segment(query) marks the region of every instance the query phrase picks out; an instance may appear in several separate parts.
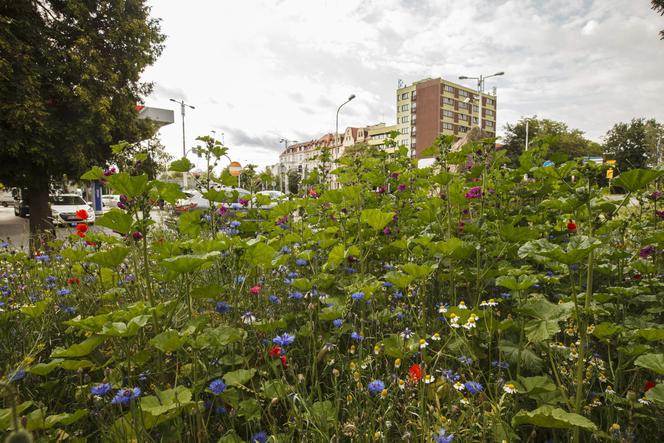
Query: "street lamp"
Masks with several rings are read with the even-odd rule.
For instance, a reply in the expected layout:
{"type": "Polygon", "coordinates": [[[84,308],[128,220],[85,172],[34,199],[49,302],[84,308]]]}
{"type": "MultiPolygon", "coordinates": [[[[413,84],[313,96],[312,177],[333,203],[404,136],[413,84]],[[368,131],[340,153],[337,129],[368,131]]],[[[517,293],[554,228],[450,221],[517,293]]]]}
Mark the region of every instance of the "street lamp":
{"type": "Polygon", "coordinates": [[[355,98],[356,98],[355,94],[353,94],[349,96],[348,100],[341,104],[338,108],[336,112],[336,116],[335,137],[335,144],[336,144],[338,136],[339,116],[339,112],[341,108],[355,98]]]}
{"type": "Polygon", "coordinates": [[[481,136],[483,131],[482,122],[482,96],[484,89],[484,84],[485,80],[492,77],[505,75],[503,71],[487,76],[480,75],[479,77],[460,76],[459,79],[461,80],[470,79],[477,80],[478,88],[479,99],[478,118],[478,125],[480,129],[480,134],[481,136]]]}
{"type": "MultiPolygon", "coordinates": [[[[186,153],[185,130],[185,108],[188,107],[191,109],[195,109],[195,107],[191,105],[185,103],[184,100],[176,100],[170,97],[170,101],[180,104],[182,120],[182,140],[183,158],[186,158],[186,153]]],[[[187,188],[187,174],[185,171],[183,174],[183,188],[187,188]]]]}

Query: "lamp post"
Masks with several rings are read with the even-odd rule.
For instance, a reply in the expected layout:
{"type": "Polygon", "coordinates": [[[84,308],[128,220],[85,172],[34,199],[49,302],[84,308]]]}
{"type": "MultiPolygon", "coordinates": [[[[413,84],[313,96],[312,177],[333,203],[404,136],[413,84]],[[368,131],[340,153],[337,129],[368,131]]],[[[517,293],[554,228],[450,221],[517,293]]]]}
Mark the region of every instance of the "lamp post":
{"type": "MultiPolygon", "coordinates": [[[[185,131],[185,108],[188,107],[191,109],[195,109],[195,107],[191,105],[185,103],[184,100],[176,100],[171,97],[170,101],[180,104],[181,113],[182,119],[182,140],[183,158],[186,158],[186,152],[185,131]]],[[[183,174],[183,188],[187,188],[187,174],[185,171],[183,174]]]]}
{"type": "Polygon", "coordinates": [[[479,77],[460,76],[459,79],[461,80],[470,79],[477,80],[478,88],[479,101],[478,116],[478,125],[480,129],[480,134],[481,136],[483,131],[482,122],[482,96],[484,89],[484,84],[485,80],[492,77],[505,75],[503,71],[487,76],[480,75],[479,77]]]}
{"type": "Polygon", "coordinates": [[[351,101],[356,97],[354,93],[348,97],[347,101],[346,101],[339,106],[336,112],[336,116],[335,135],[335,144],[336,144],[338,136],[339,116],[340,109],[345,105],[351,101]]]}

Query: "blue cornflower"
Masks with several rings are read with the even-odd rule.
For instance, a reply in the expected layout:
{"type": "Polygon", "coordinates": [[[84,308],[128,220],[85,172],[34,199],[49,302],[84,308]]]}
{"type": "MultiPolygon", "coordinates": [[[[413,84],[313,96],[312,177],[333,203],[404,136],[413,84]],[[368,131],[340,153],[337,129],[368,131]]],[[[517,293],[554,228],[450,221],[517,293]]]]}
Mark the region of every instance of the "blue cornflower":
{"type": "Polygon", "coordinates": [[[403,293],[399,291],[393,294],[393,298],[397,299],[401,299],[403,297],[403,293]]]}
{"type": "Polygon", "coordinates": [[[308,262],[304,259],[300,258],[296,260],[295,263],[298,266],[306,266],[308,262]]]}
{"type": "Polygon", "coordinates": [[[466,356],[462,356],[458,358],[459,362],[466,365],[471,365],[473,362],[472,358],[466,356]]]}
{"type": "Polygon", "coordinates": [[[300,275],[296,272],[291,272],[287,274],[287,277],[290,279],[296,278],[300,275]]]}
{"type": "Polygon", "coordinates": [[[235,282],[238,284],[243,284],[246,278],[246,277],[241,275],[235,278],[235,282]]]}
{"type": "Polygon", "coordinates": [[[334,319],[332,323],[334,327],[339,328],[342,326],[343,322],[343,320],[341,319],[334,319]]]}
{"type": "Polygon", "coordinates": [[[459,380],[460,379],[460,375],[450,369],[448,369],[443,371],[443,377],[449,382],[453,383],[459,380]]]}
{"type": "Polygon", "coordinates": [[[378,394],[382,392],[385,388],[385,384],[380,380],[372,380],[367,386],[368,390],[373,394],[378,394]]]}
{"type": "Polygon", "coordinates": [[[225,391],[225,390],[227,386],[223,381],[222,379],[215,379],[209,384],[208,389],[215,394],[218,395],[225,391]]]}
{"type": "Polygon", "coordinates": [[[290,345],[294,342],[295,338],[296,337],[287,333],[284,333],[280,336],[278,336],[272,339],[272,342],[277,345],[283,347],[290,345]]]}
{"type": "Polygon", "coordinates": [[[215,309],[218,313],[223,314],[229,311],[230,309],[230,305],[227,303],[223,301],[219,301],[218,303],[217,301],[216,307],[215,309]]]}
{"type": "Polygon", "coordinates": [[[233,203],[232,202],[231,207],[234,210],[238,210],[242,208],[242,205],[239,203],[233,203]]]}
{"type": "Polygon", "coordinates": [[[280,253],[285,254],[290,254],[291,250],[288,246],[284,246],[280,249],[280,253]]]}
{"type": "Polygon", "coordinates": [[[236,228],[241,225],[241,222],[236,220],[232,221],[228,224],[233,228],[236,228]]]}
{"type": "Polygon", "coordinates": [[[388,281],[384,281],[386,282],[383,282],[383,287],[388,288],[390,288],[394,286],[394,284],[388,281]]]}
{"type": "Polygon", "coordinates": [[[57,281],[57,277],[55,276],[49,276],[46,278],[46,282],[49,283],[53,283],[57,281]]]}
{"type": "Polygon", "coordinates": [[[495,360],[490,364],[494,367],[497,367],[503,369],[508,369],[509,367],[509,363],[505,361],[499,361],[495,360]]]}
{"type": "Polygon", "coordinates": [[[260,431],[252,436],[250,442],[251,443],[266,443],[269,436],[268,435],[265,431],[260,431]]]}
{"type": "Polygon", "coordinates": [[[0,242],[0,248],[7,248],[9,245],[9,243],[5,241],[1,241],[3,242],[0,242]]]}
{"type": "Polygon", "coordinates": [[[111,404],[116,404],[127,405],[132,400],[138,398],[141,394],[141,389],[137,387],[133,388],[125,388],[118,390],[116,394],[112,400],[111,399],[111,404]]]}
{"type": "Polygon", "coordinates": [[[275,295],[270,295],[268,298],[271,303],[273,304],[277,304],[281,303],[281,300],[275,295]]]}
{"type": "Polygon", "coordinates": [[[26,376],[26,372],[24,369],[20,368],[15,371],[7,376],[8,380],[13,382],[22,380],[26,376]]]}
{"type": "Polygon", "coordinates": [[[346,267],[345,270],[345,272],[349,274],[353,274],[357,272],[354,268],[350,267],[346,267]]]}
{"type": "Polygon", "coordinates": [[[364,338],[363,336],[358,333],[354,331],[351,334],[351,339],[355,340],[356,341],[361,342],[364,338]]]}
{"type": "Polygon", "coordinates": [[[296,291],[289,294],[289,298],[292,299],[297,300],[301,300],[304,296],[304,294],[298,291],[296,291]]]}
{"type": "Polygon", "coordinates": [[[72,315],[76,313],[76,307],[70,306],[60,306],[60,308],[64,313],[72,315]]]}
{"type": "Polygon", "coordinates": [[[441,428],[438,435],[434,435],[434,439],[435,443],[451,443],[453,440],[454,433],[448,434],[447,434],[445,429],[441,428]]]}
{"type": "Polygon", "coordinates": [[[362,300],[364,297],[364,293],[362,292],[356,292],[351,295],[351,298],[356,301],[362,300]]]}
{"type": "Polygon", "coordinates": [[[148,380],[150,373],[149,369],[144,372],[141,372],[138,377],[138,380],[141,382],[145,382],[148,380]]]}
{"type": "Polygon", "coordinates": [[[71,291],[69,289],[63,288],[59,290],[55,293],[59,296],[65,296],[69,294],[70,294],[71,291]]]}
{"type": "Polygon", "coordinates": [[[109,393],[112,389],[112,385],[109,383],[102,383],[104,384],[99,384],[91,388],[91,394],[97,396],[103,396],[109,393]]]}
{"type": "Polygon", "coordinates": [[[469,381],[465,383],[464,384],[465,388],[467,389],[470,394],[474,395],[478,394],[483,391],[483,386],[481,383],[473,381],[469,381]]]}
{"type": "Polygon", "coordinates": [[[47,255],[40,255],[35,257],[36,260],[42,262],[46,262],[50,261],[50,257],[47,255]]]}
{"type": "Polygon", "coordinates": [[[227,411],[225,407],[223,406],[217,406],[216,410],[215,408],[215,413],[218,415],[223,415],[227,413],[227,411]]]}
{"type": "Polygon", "coordinates": [[[500,293],[500,295],[502,298],[510,298],[511,296],[512,295],[508,292],[504,292],[500,293]]]}
{"type": "Polygon", "coordinates": [[[395,267],[394,265],[388,264],[384,264],[383,267],[384,269],[389,270],[394,269],[395,267]]]}

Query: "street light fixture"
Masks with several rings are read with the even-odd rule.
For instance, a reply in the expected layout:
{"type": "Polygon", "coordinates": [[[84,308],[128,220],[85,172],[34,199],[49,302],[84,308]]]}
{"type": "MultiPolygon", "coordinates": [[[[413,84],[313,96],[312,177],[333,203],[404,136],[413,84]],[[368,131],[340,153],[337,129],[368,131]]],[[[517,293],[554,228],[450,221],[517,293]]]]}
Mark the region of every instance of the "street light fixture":
{"type": "MultiPolygon", "coordinates": [[[[185,130],[185,108],[188,107],[191,109],[195,109],[195,107],[191,105],[185,103],[184,100],[176,100],[170,97],[170,101],[180,104],[182,120],[182,140],[183,158],[186,158],[186,153],[185,130]]],[[[187,174],[185,171],[183,174],[183,188],[187,188],[187,174]]]]}
{"type": "Polygon", "coordinates": [[[503,70],[494,74],[486,76],[480,75],[479,77],[459,76],[459,80],[466,80],[468,79],[477,80],[478,88],[479,101],[478,116],[478,125],[480,129],[480,136],[483,132],[482,121],[482,96],[484,89],[484,84],[485,80],[492,77],[505,75],[504,74],[503,70]]]}
{"type": "Polygon", "coordinates": [[[354,99],[357,96],[355,94],[351,94],[347,100],[338,107],[336,114],[335,136],[335,144],[336,144],[338,136],[339,116],[339,112],[342,107],[354,99]]]}
{"type": "MultiPolygon", "coordinates": [[[[280,157],[279,167],[281,187],[282,187],[282,191],[285,195],[287,189],[286,180],[287,177],[286,172],[286,168],[283,164],[280,157]]],[[[288,150],[289,143],[297,143],[297,140],[291,140],[282,138],[278,141],[281,143],[284,143],[284,151],[288,150]]]]}

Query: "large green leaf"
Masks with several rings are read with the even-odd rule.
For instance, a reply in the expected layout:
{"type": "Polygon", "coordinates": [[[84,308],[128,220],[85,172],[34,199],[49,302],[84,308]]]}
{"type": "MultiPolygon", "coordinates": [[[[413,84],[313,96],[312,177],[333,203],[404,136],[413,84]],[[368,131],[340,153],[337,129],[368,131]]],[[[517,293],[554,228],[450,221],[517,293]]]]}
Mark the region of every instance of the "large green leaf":
{"type": "Polygon", "coordinates": [[[179,172],[187,172],[193,168],[194,164],[186,158],[184,158],[174,161],[170,164],[169,169],[170,171],[179,172]]]}
{"type": "Polygon", "coordinates": [[[201,219],[202,215],[201,211],[191,211],[189,212],[185,212],[180,215],[178,221],[178,228],[181,233],[189,235],[193,237],[198,237],[201,231],[201,219]]]}
{"type": "Polygon", "coordinates": [[[150,340],[150,344],[161,351],[165,353],[170,353],[176,351],[182,347],[186,341],[186,337],[181,337],[177,331],[171,329],[162,332],[150,340]]]}
{"type": "Polygon", "coordinates": [[[520,410],[512,419],[512,426],[527,424],[545,428],[566,429],[577,427],[591,431],[597,430],[597,426],[590,420],[578,414],[566,412],[565,410],[547,405],[538,408],[532,411],[520,410]]]}
{"type": "Polygon", "coordinates": [[[122,246],[117,246],[107,251],[102,251],[94,253],[88,256],[87,260],[105,267],[113,268],[119,266],[125,259],[129,252],[129,248],[122,246]]]}
{"type": "Polygon", "coordinates": [[[659,404],[664,406],[664,384],[659,383],[653,388],[652,388],[645,393],[646,398],[659,404]]]}
{"type": "Polygon", "coordinates": [[[256,369],[252,368],[253,369],[240,369],[230,372],[226,373],[223,377],[224,382],[228,385],[243,385],[247,383],[256,373],[256,369]]]}
{"type": "Polygon", "coordinates": [[[180,186],[176,183],[169,183],[156,180],[152,182],[160,198],[169,203],[174,204],[180,199],[186,198],[186,194],[180,190],[180,186]]]}
{"type": "Polygon", "coordinates": [[[382,229],[393,220],[394,216],[394,212],[384,212],[378,209],[366,209],[361,211],[360,220],[364,223],[370,225],[373,229],[378,230],[382,229]]]}
{"type": "Polygon", "coordinates": [[[526,322],[525,327],[526,336],[530,341],[535,343],[547,340],[560,331],[559,322],[567,320],[571,314],[573,307],[573,302],[555,304],[550,302],[542,296],[538,295],[530,298],[519,307],[519,313],[534,318],[526,322]]]}
{"type": "Polygon", "coordinates": [[[128,337],[135,336],[141,328],[143,328],[151,317],[150,315],[140,315],[133,318],[126,323],[124,322],[110,322],[105,324],[101,330],[100,334],[107,336],[120,337],[128,337]]]}
{"type": "Polygon", "coordinates": [[[100,336],[93,336],[88,338],[82,342],[71,346],[65,349],[61,347],[57,347],[52,351],[51,356],[52,358],[63,357],[80,357],[88,355],[91,352],[103,342],[104,342],[105,338],[100,336]]]}
{"type": "Polygon", "coordinates": [[[203,349],[210,348],[214,350],[219,350],[228,345],[242,340],[246,334],[244,330],[228,326],[220,326],[218,327],[205,329],[203,333],[196,337],[191,343],[191,345],[199,349],[203,349]]]}
{"type": "Polygon", "coordinates": [[[664,354],[645,354],[640,356],[635,360],[634,365],[645,368],[664,376],[664,354]]]}
{"type": "Polygon", "coordinates": [[[552,259],[566,265],[570,265],[578,263],[588,256],[590,252],[601,245],[599,241],[586,236],[576,235],[571,238],[564,249],[557,245],[551,243],[545,239],[534,240],[526,243],[520,248],[518,253],[521,258],[531,257],[532,258],[547,258],[552,259]]]}
{"type": "Polygon", "coordinates": [[[535,276],[529,275],[522,275],[518,276],[501,276],[496,279],[496,284],[506,288],[512,290],[522,291],[529,288],[538,282],[538,280],[535,276]]]}
{"type": "Polygon", "coordinates": [[[131,216],[117,208],[113,208],[95,220],[96,224],[110,229],[121,234],[126,235],[131,231],[132,223],[131,216]]]}
{"type": "Polygon", "coordinates": [[[646,187],[650,183],[656,179],[661,175],[660,171],[649,169],[634,169],[621,173],[620,176],[613,180],[613,185],[616,186],[621,187],[628,191],[633,192],[638,191],[646,187]]]}
{"type": "Polygon", "coordinates": [[[146,192],[148,188],[148,184],[149,180],[148,176],[144,174],[136,176],[132,176],[127,173],[124,172],[112,175],[107,178],[109,186],[117,193],[126,195],[130,199],[137,197],[146,192]]]}
{"type": "Polygon", "coordinates": [[[212,262],[221,253],[217,251],[213,251],[208,253],[202,254],[183,255],[164,259],[161,263],[163,267],[170,271],[180,274],[192,272],[201,268],[202,266],[212,262]]]}
{"type": "Polygon", "coordinates": [[[98,166],[94,166],[93,168],[85,172],[80,178],[82,180],[101,180],[103,177],[104,170],[100,167],[98,166]]]}
{"type": "Polygon", "coordinates": [[[254,245],[248,248],[245,256],[247,260],[250,264],[254,266],[258,266],[268,268],[272,266],[272,260],[276,252],[272,247],[262,242],[259,242],[254,245]]]}

